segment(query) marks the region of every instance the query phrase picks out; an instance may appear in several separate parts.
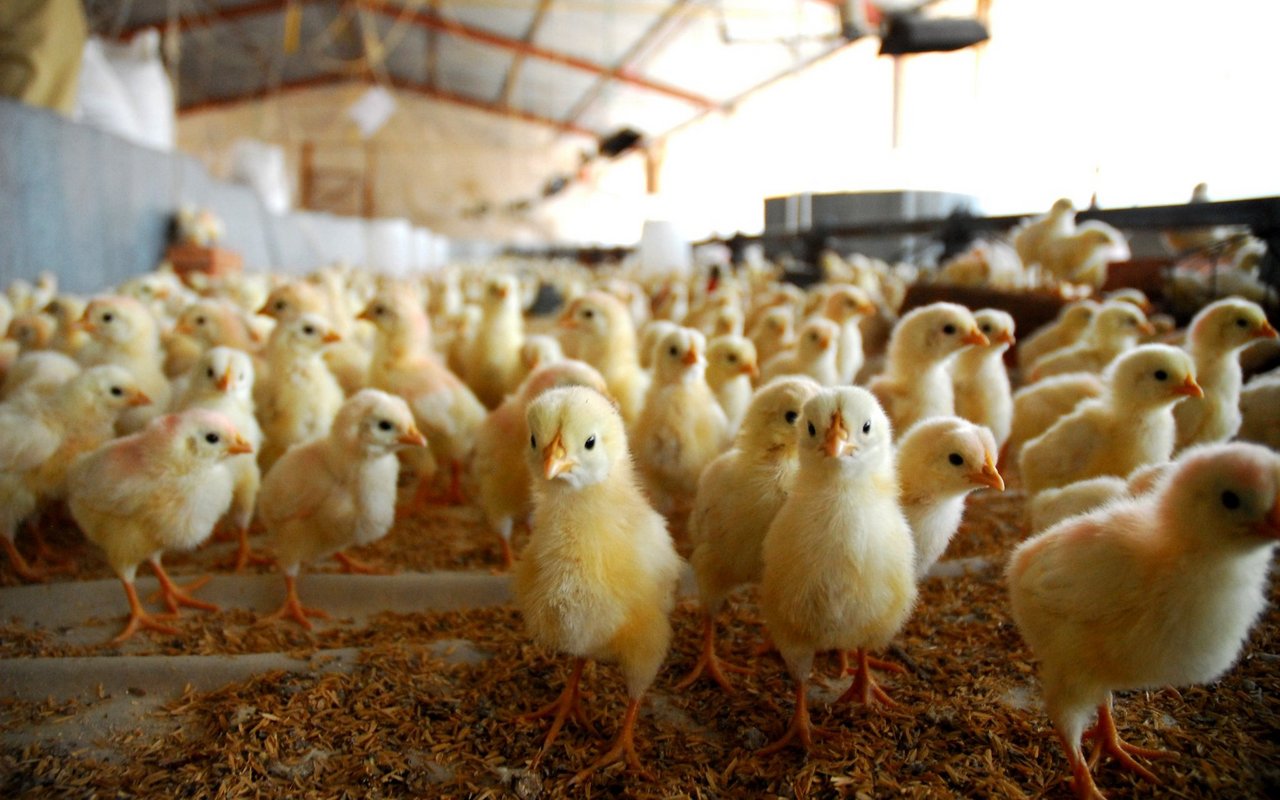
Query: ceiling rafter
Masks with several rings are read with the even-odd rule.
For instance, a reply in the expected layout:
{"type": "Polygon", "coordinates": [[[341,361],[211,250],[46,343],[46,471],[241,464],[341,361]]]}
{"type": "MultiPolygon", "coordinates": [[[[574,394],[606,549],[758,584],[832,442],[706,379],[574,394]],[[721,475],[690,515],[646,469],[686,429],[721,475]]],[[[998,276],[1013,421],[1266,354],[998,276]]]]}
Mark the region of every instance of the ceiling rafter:
{"type": "Polygon", "coordinates": [[[508,108],[496,103],[449,91],[438,87],[402,79],[392,76],[389,84],[398,89],[415,93],[425,97],[471,108],[504,117],[552,127],[567,132],[598,139],[600,133],[578,125],[547,117],[520,109],[508,108]]]}
{"type": "MultiPolygon", "coordinates": [[[[507,71],[499,95],[499,103],[505,107],[510,107],[511,99],[520,71],[527,56],[521,53],[516,53],[507,71]]],[[[554,0],[539,0],[531,20],[521,40],[528,44],[532,43],[542,25],[548,10],[554,0]]]]}
{"type": "MultiPolygon", "coordinates": [[[[289,0],[261,0],[252,3],[224,8],[216,8],[210,11],[192,14],[180,14],[175,21],[178,32],[184,32],[198,28],[210,27],[217,24],[234,22],[247,17],[259,16],[270,13],[284,12],[289,0]]],[[[134,23],[121,29],[118,38],[126,40],[144,30],[157,27],[164,28],[170,23],[167,16],[151,21],[134,23]]],[[[316,0],[298,0],[302,5],[316,0]]]]}

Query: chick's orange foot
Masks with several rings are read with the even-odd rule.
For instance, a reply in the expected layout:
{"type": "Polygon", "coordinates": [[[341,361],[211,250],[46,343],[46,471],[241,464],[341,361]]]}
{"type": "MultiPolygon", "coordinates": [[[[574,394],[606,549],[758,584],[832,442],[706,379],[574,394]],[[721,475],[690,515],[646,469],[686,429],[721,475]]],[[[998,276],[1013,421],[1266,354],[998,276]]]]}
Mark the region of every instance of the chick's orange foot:
{"type": "Polygon", "coordinates": [[[1166,751],[1140,747],[1120,740],[1109,702],[1098,706],[1098,723],[1084,733],[1084,739],[1093,743],[1087,764],[1089,771],[1096,768],[1104,752],[1117,760],[1123,768],[1138,775],[1144,779],[1157,785],[1161,783],[1157,776],[1133,758],[1135,756],[1151,759],[1165,759],[1174,758],[1175,754],[1166,751]]]}
{"type": "Polygon", "coordinates": [[[797,688],[794,714],[787,731],[781,738],[757,752],[758,756],[772,755],[798,742],[806,753],[810,750],[815,739],[832,737],[836,732],[812,725],[808,708],[807,694],[804,684],[800,683],[797,688]]]}
{"type": "Polygon", "coordinates": [[[140,629],[146,629],[170,635],[175,635],[179,633],[177,629],[159,622],[155,617],[147,613],[142,606],[132,581],[122,581],[130,608],[130,613],[126,626],[117,636],[110,640],[109,644],[119,644],[129,639],[140,629]]]}
{"type": "Polygon", "coordinates": [[[585,665],[585,659],[576,659],[569,681],[557,699],[537,710],[515,718],[519,722],[533,721],[553,715],[553,721],[542,746],[531,762],[530,767],[536,767],[551,746],[567,718],[571,717],[593,736],[598,736],[598,732],[581,707],[580,679],[585,665]]]}
{"type": "Polygon", "coordinates": [[[205,576],[185,585],[179,585],[173,582],[157,560],[150,562],[160,584],[160,589],[147,599],[152,600],[158,598],[162,599],[171,614],[176,614],[180,607],[189,607],[209,611],[216,611],[220,608],[215,604],[193,597],[190,593],[200,588],[210,581],[210,576],[205,576]]]}
{"type": "Polygon", "coordinates": [[[837,700],[837,704],[852,701],[856,701],[869,706],[876,702],[892,707],[898,705],[879,685],[872,672],[872,667],[902,673],[906,670],[901,666],[894,663],[871,658],[865,650],[855,650],[856,664],[847,671],[855,677],[849,687],[837,700]]]}
{"type": "Polygon", "coordinates": [[[48,577],[48,570],[30,563],[25,559],[12,541],[6,537],[0,537],[0,543],[4,548],[8,556],[12,569],[23,581],[31,583],[44,582],[48,577]]]}
{"type": "Polygon", "coordinates": [[[380,566],[366,563],[359,560],[341,551],[333,554],[333,558],[341,564],[343,573],[351,574],[382,575],[389,574],[388,570],[380,566]]]}
{"type": "Polygon", "coordinates": [[[281,608],[269,616],[263,618],[263,621],[272,621],[287,618],[295,621],[307,630],[312,630],[313,626],[309,618],[329,619],[330,615],[325,611],[321,609],[304,606],[298,597],[295,577],[286,574],[285,579],[287,592],[285,601],[281,608]]]}
{"type": "Polygon", "coordinates": [[[691,670],[674,688],[678,690],[685,690],[705,674],[717,683],[726,693],[733,694],[735,690],[725,675],[724,670],[740,674],[751,674],[750,669],[722,661],[715,653],[715,643],[714,622],[709,616],[704,618],[704,627],[703,646],[697,661],[691,670]]]}
{"type": "Polygon", "coordinates": [[[273,558],[255,553],[251,548],[248,541],[248,531],[246,529],[241,531],[236,552],[228,558],[215,562],[215,566],[224,569],[229,569],[237,573],[241,572],[249,565],[265,565],[273,563],[273,558]]]}
{"type": "Polygon", "coordinates": [[[585,781],[596,771],[619,761],[625,761],[629,769],[649,781],[655,780],[654,775],[643,767],[635,748],[634,737],[634,726],[638,713],[641,700],[637,698],[629,701],[619,734],[613,745],[591,765],[578,773],[570,780],[570,784],[577,784],[585,781]]]}

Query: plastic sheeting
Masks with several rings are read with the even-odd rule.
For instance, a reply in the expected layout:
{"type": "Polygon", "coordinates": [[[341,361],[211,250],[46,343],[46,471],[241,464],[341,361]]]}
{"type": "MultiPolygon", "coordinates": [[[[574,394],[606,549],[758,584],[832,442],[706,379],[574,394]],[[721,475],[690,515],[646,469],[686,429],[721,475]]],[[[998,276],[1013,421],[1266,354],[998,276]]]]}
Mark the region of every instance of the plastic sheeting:
{"type": "Polygon", "coordinates": [[[231,146],[231,180],[252,188],[261,198],[267,209],[274,214],[286,214],[290,209],[290,183],[283,147],[254,139],[242,138],[236,140],[231,146]]]}
{"type": "Polygon", "coordinates": [[[159,32],[152,29],[138,34],[128,44],[112,44],[92,36],[85,44],[76,109],[73,118],[138,144],[165,151],[172,151],[175,143],[176,119],[174,94],[171,82],[159,55],[159,32]]]}

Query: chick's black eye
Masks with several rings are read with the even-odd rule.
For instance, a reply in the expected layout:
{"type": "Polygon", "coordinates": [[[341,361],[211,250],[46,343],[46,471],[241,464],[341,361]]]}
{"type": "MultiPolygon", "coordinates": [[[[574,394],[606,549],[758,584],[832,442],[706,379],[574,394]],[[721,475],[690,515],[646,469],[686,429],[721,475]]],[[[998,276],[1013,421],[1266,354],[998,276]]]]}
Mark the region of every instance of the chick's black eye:
{"type": "Polygon", "coordinates": [[[816,436],[816,429],[813,423],[808,423],[808,429],[809,435],[812,437],[816,436]]]}
{"type": "Polygon", "coordinates": [[[798,413],[795,411],[787,411],[785,414],[785,419],[788,424],[794,424],[798,417],[798,413]]]}
{"type": "Polygon", "coordinates": [[[952,335],[956,333],[957,329],[955,325],[951,324],[948,324],[943,327],[943,333],[947,335],[952,335]]]}
{"type": "Polygon", "coordinates": [[[588,309],[583,312],[583,316],[588,319],[594,318],[594,310],[588,309]]]}
{"type": "Polygon", "coordinates": [[[584,446],[587,450],[592,450],[596,443],[596,438],[593,434],[585,441],[584,446]]]}
{"type": "Polygon", "coordinates": [[[212,368],[208,368],[206,373],[208,378],[212,378],[215,376],[215,372],[212,368]]]}
{"type": "Polygon", "coordinates": [[[738,361],[738,357],[733,354],[729,354],[727,360],[731,363],[735,363],[738,361]]]}
{"type": "Polygon", "coordinates": [[[285,310],[286,304],[283,300],[279,300],[274,304],[274,308],[278,311],[285,310]]]}
{"type": "Polygon", "coordinates": [[[311,326],[305,326],[302,331],[307,335],[311,335],[315,333],[315,328],[311,326]]]}
{"type": "Polygon", "coordinates": [[[981,331],[984,333],[991,333],[991,327],[988,323],[981,326],[981,331]]]}
{"type": "Polygon", "coordinates": [[[1241,501],[1237,494],[1229,490],[1223,492],[1221,496],[1221,502],[1224,507],[1229,510],[1234,510],[1240,507],[1241,501]]]}
{"type": "Polygon", "coordinates": [[[949,454],[948,459],[951,464],[955,466],[960,466],[964,464],[964,458],[959,454],[954,452],[949,454]]]}
{"type": "Polygon", "coordinates": [[[865,421],[862,427],[862,432],[865,434],[869,434],[871,430],[871,422],[869,421],[865,421]]]}
{"type": "Polygon", "coordinates": [[[392,430],[394,426],[390,421],[386,420],[382,420],[378,422],[378,426],[379,430],[384,431],[388,431],[392,430]]]}
{"type": "Polygon", "coordinates": [[[204,325],[206,322],[206,317],[200,316],[195,319],[196,325],[204,325]]]}
{"type": "Polygon", "coordinates": [[[1240,318],[1236,320],[1236,325],[1241,328],[1244,328],[1248,327],[1248,322],[1244,318],[1240,318]]]}
{"type": "Polygon", "coordinates": [[[678,356],[678,348],[672,345],[669,349],[669,354],[672,356],[678,356]]]}
{"type": "Polygon", "coordinates": [[[105,313],[102,317],[103,322],[109,323],[113,321],[114,315],[110,313],[105,313]]]}
{"type": "Polygon", "coordinates": [[[1158,370],[1154,373],[1154,377],[1159,381],[1165,381],[1168,377],[1168,373],[1164,370],[1158,370]]]}
{"type": "Polygon", "coordinates": [[[119,387],[113,387],[109,390],[111,394],[116,397],[120,397],[124,394],[123,390],[119,387]]]}
{"type": "Polygon", "coordinates": [[[211,433],[205,434],[205,440],[210,444],[217,444],[220,440],[220,436],[216,433],[211,433]]]}
{"type": "Polygon", "coordinates": [[[530,440],[531,448],[536,450],[537,446],[536,441],[536,436],[531,435],[530,440]]]}

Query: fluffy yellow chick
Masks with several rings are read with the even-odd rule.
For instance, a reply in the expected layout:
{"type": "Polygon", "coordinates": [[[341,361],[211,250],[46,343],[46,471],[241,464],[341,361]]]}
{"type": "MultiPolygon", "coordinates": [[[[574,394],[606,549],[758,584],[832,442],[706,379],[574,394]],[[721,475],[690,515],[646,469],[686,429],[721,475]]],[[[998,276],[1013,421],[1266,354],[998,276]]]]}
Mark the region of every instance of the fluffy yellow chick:
{"type": "Polygon", "coordinates": [[[934,417],[918,423],[901,436],[896,453],[902,508],[915,539],[915,573],[917,580],[922,579],[941,556],[960,525],[967,495],[978,488],[1004,489],[1004,482],[996,467],[998,452],[994,438],[989,429],[958,417],[934,417]]]}
{"type": "Polygon", "coordinates": [[[22,351],[44,350],[51,347],[57,332],[57,321],[50,315],[38,311],[19,313],[13,317],[6,329],[6,337],[17,342],[22,351]]]}
{"type": "Polygon", "coordinates": [[[1126,478],[1114,476],[1101,476],[1071,483],[1059,488],[1043,490],[1032,497],[1028,507],[1032,534],[1039,533],[1070,517],[1089,512],[1121,498],[1134,498],[1152,489],[1167,470],[1171,468],[1173,462],[1160,462],[1139,468],[1126,478]]]}
{"type": "Polygon", "coordinates": [[[1239,405],[1242,421],[1237,435],[1240,440],[1263,444],[1280,451],[1280,373],[1273,372],[1255,378],[1248,383],[1241,392],[1239,405]]]}
{"type": "Polygon", "coordinates": [[[188,372],[203,351],[216,346],[228,346],[247,353],[257,352],[261,344],[256,333],[249,325],[240,309],[228,301],[209,299],[202,299],[189,307],[179,316],[173,331],[175,337],[185,337],[195,342],[194,355],[192,350],[176,350],[171,347],[166,362],[166,373],[175,376],[188,372]]]}
{"type": "Polygon", "coordinates": [[[1201,395],[1192,360],[1184,351],[1164,345],[1142,345],[1118,358],[1106,374],[1107,393],[1101,398],[1087,401],[1023,447],[1018,467],[1024,487],[1031,493],[1102,475],[1124,476],[1144,465],[1168,460],[1173,451],[1176,429],[1171,408],[1184,397],[1201,395]]]}
{"type": "Polygon", "coordinates": [[[1010,434],[1003,447],[1000,462],[1001,466],[1017,463],[1024,444],[1049,429],[1057,420],[1071,412],[1084,400],[1101,397],[1105,392],[1105,384],[1100,376],[1090,373],[1069,373],[1052,377],[1021,388],[1013,396],[1013,416],[1010,434]]]}
{"type": "Polygon", "coordinates": [[[1153,782],[1157,778],[1131,756],[1160,754],[1121,741],[1111,711],[1111,691],[1211,682],[1230,668],[1266,604],[1267,575],[1280,533],[1280,455],[1255,445],[1229,444],[1190,449],[1152,492],[1064,522],[1021,545],[1012,555],[1007,572],[1014,621],[1037,658],[1047,713],[1057,729],[1072,769],[1074,789],[1079,798],[1101,798],[1081,748],[1080,739],[1091,708],[1097,708],[1098,724],[1084,735],[1126,767],[1153,782]]]}
{"type": "Polygon", "coordinates": [[[498,408],[489,413],[476,435],[470,469],[475,487],[475,499],[491,528],[500,536],[502,544],[502,569],[509,569],[514,562],[511,539],[514,522],[526,520],[532,509],[531,479],[524,463],[523,447],[514,446],[524,441],[527,405],[544,391],[562,386],[581,385],[606,393],[607,388],[597,370],[584,362],[572,358],[538,367],[514,394],[508,396],[498,408]]]}
{"type": "Polygon", "coordinates": [[[265,473],[289,447],[326,435],[333,419],[343,401],[343,391],[322,357],[323,349],[330,343],[339,341],[339,336],[321,315],[304,313],[291,320],[279,323],[272,332],[266,348],[267,378],[256,385],[257,416],[266,439],[257,460],[265,473]]]}
{"type": "Polygon", "coordinates": [[[366,389],[344,401],[327,436],[293,447],[280,458],[263,479],[259,497],[259,515],[266,528],[286,585],[286,602],[271,618],[289,617],[310,630],[309,617],[326,617],[322,610],[304,607],[298,598],[296,582],[301,563],[337,553],[349,547],[368,544],[384,536],[394,521],[397,480],[399,465],[395,452],[405,447],[420,447],[426,444],[405,401],[378,390],[366,389]]]}
{"type": "MultiPolygon", "coordinates": [[[[186,382],[187,388],[177,407],[181,410],[200,408],[221,413],[230,419],[240,433],[255,451],[261,448],[264,436],[256,417],[253,390],[255,376],[253,360],[247,353],[233,348],[218,346],[207,350],[195,364],[186,382]]],[[[233,477],[233,492],[228,517],[237,534],[238,550],[231,564],[236,571],[242,570],[253,559],[248,542],[249,528],[252,521],[261,479],[259,464],[254,455],[247,453],[228,458],[227,465],[233,477]]]]}
{"type": "Polygon", "coordinates": [[[766,625],[797,686],[794,716],[784,736],[761,752],[776,752],[796,739],[808,750],[815,732],[809,718],[805,689],[815,652],[835,649],[860,651],[859,671],[842,699],[890,701],[871,676],[865,649],[886,646],[906,621],[916,599],[915,551],[908,523],[899,503],[889,420],[872,394],[856,386],[822,390],[805,404],[799,425],[799,469],[788,497],[776,515],[764,539],[760,605],[766,625]]]}
{"type": "Polygon", "coordinates": [[[56,324],[56,329],[49,344],[51,348],[73,357],[77,356],[80,350],[88,340],[88,334],[76,324],[82,316],[87,304],[83,299],[69,295],[57,295],[43,309],[44,313],[52,317],[56,324]]]}
{"type": "Polygon", "coordinates": [[[641,413],[632,429],[631,440],[641,480],[655,507],[665,514],[678,515],[687,513],[692,504],[698,478],[705,466],[728,447],[730,435],[728,419],[706,381],[705,339],[700,332],[690,328],[681,328],[666,335],[655,347],[655,376],[641,413]]]}
{"type": "Polygon", "coordinates": [[[689,519],[689,536],[693,548],[690,560],[697,582],[703,617],[703,648],[695,666],[676,688],[686,688],[705,672],[727,691],[732,691],[715,653],[715,617],[727,596],[739,585],[758,582],[763,569],[762,546],[766,531],[791,488],[797,469],[797,425],[803,405],[821,389],[820,385],[805,376],[780,377],[761,388],[752,399],[732,448],[712,461],[701,474],[693,511],[689,519]]]}
{"type": "MultiPolygon", "coordinates": [[[[451,372],[430,347],[430,327],[424,310],[414,293],[394,287],[378,292],[360,316],[374,324],[377,334],[369,379],[373,387],[404,398],[413,413],[417,426],[426,434],[431,450],[423,454],[449,469],[448,499],[458,504],[463,500],[461,479],[466,461],[473,447],[476,433],[487,414],[485,407],[458,376],[451,372]]],[[[420,467],[415,504],[420,506],[428,500],[431,475],[420,467]]]]}
{"type": "Polygon", "coordinates": [[[638,361],[641,367],[647,370],[651,370],[654,362],[653,352],[660,340],[667,334],[683,326],[665,319],[652,319],[641,330],[638,341],[638,361]]]}
{"type": "Polygon", "coordinates": [[[1096,220],[1089,220],[1080,224],[1075,231],[1067,235],[1049,238],[1042,242],[1039,252],[1041,267],[1050,274],[1062,281],[1088,285],[1098,289],[1105,285],[1109,263],[1126,260],[1130,254],[1127,242],[1121,232],[1106,223],[1096,220]]]}
{"type": "Polygon", "coordinates": [[[759,363],[766,363],[774,357],[796,346],[795,323],[794,314],[790,306],[775,306],[764,311],[749,332],[749,336],[755,344],[759,363]]]}
{"type": "Polygon", "coordinates": [[[532,372],[541,366],[546,366],[565,359],[560,342],[555,337],[544,334],[530,334],[525,337],[520,349],[520,383],[524,382],[532,372]]]}
{"type": "Polygon", "coordinates": [[[864,361],[863,340],[860,324],[863,317],[875,313],[877,309],[867,293],[852,285],[838,285],[829,290],[819,313],[840,325],[837,349],[837,374],[836,385],[852,384],[862,367],[864,361]]]}
{"type": "Polygon", "coordinates": [[[707,343],[707,355],[706,380],[727,418],[731,435],[737,431],[753,395],[753,380],[760,375],[754,346],[749,339],[739,335],[718,336],[707,343]]]}
{"type": "Polygon", "coordinates": [[[476,395],[489,408],[496,408],[506,395],[518,387],[521,346],[524,334],[524,320],[521,310],[517,279],[510,275],[498,275],[490,278],[485,282],[481,306],[481,317],[466,360],[463,377],[476,395]]]}
{"type": "Polygon", "coordinates": [[[682,324],[688,312],[688,288],[685,284],[672,280],[664,283],[653,297],[651,304],[652,310],[651,319],[656,320],[660,319],[682,324]]]}
{"type": "Polygon", "coordinates": [[[1004,354],[1014,343],[1015,322],[1012,316],[998,309],[982,309],[974,313],[978,328],[988,341],[987,346],[977,346],[961,350],[952,363],[955,414],[987,428],[995,438],[997,447],[1001,447],[1008,438],[1012,426],[1013,410],[1012,391],[1007,369],[1004,362],[1004,354]]]}
{"type": "Polygon", "coordinates": [[[1195,362],[1197,380],[1205,392],[1202,398],[1190,398],[1175,407],[1174,414],[1177,425],[1176,448],[1180,450],[1190,446],[1228,440],[1237,434],[1241,421],[1239,403],[1242,380],[1239,352],[1247,345],[1260,338],[1275,338],[1278,332],[1268,321],[1264,310],[1252,301],[1231,297],[1214,302],[1202,309],[1190,323],[1187,334],[1187,348],[1195,362]]]}
{"type": "Polygon", "coordinates": [[[92,337],[80,350],[79,359],[84,366],[114,364],[128,369],[152,403],[132,409],[122,414],[117,424],[117,430],[123,433],[134,432],[169,406],[171,395],[170,385],[163,371],[163,360],[156,320],[147,308],[132,298],[117,296],[106,296],[92,299],[78,325],[92,337]]]}
{"type": "Polygon", "coordinates": [[[44,572],[28,564],[13,543],[17,527],[51,502],[64,498],[68,470],[77,457],[96,448],[114,437],[114,425],[119,414],[129,407],[147,404],[149,400],[126,369],[111,364],[91,368],[71,378],[48,397],[28,395],[0,404],[0,540],[16,573],[25,581],[43,581],[44,572]]]}
{"type": "Polygon", "coordinates": [[[216,606],[195,599],[170,581],[159,560],[166,550],[190,550],[205,541],[231,501],[232,478],[224,463],[227,457],[251,452],[251,447],[224,415],[202,409],[157,417],[140,432],[107,443],[77,461],[68,474],[68,503],[72,516],[88,540],[98,545],[123,583],[130,608],[129,622],[113,642],[126,640],[140,628],[176,633],[143,610],[133,584],[138,564],[148,559],[161,584],[162,593],[172,612],[180,605],[216,610],[216,606]]]}
{"type": "Polygon", "coordinates": [[[1097,302],[1090,300],[1078,300],[1062,307],[1054,321],[1044,325],[1019,341],[1016,350],[1019,366],[1027,367],[1049,353],[1075,344],[1089,327],[1100,306],[1097,302]]]}
{"type": "Polygon", "coordinates": [[[989,345],[988,339],[979,329],[972,313],[963,306],[951,303],[933,303],[910,311],[895,325],[889,341],[886,371],[871,381],[869,388],[883,406],[896,430],[904,431],[920,420],[935,416],[949,416],[955,413],[950,360],[965,347],[989,345]]]}
{"type": "Polygon", "coordinates": [[[1100,372],[1120,354],[1136,346],[1140,337],[1151,334],[1155,330],[1142,311],[1133,304],[1123,301],[1108,301],[1100,307],[1084,336],[1074,345],[1051,352],[1034,363],[1030,375],[1033,382],[1050,376],[1080,371],[1100,372]]]}
{"type": "Polygon", "coordinates": [[[528,467],[533,477],[534,507],[530,540],[517,565],[513,589],[528,632],[539,645],[576,658],[571,680],[557,700],[527,718],[555,717],[534,765],[545,755],[568,715],[585,723],[580,704],[579,681],[586,659],[619,663],[630,699],[617,737],[612,747],[585,773],[622,758],[638,771],[642,767],[634,743],[634,727],[644,693],[653,681],[667,653],[671,634],[670,621],[680,563],[662,516],[652,509],[640,488],[629,455],[623,420],[608,398],[584,386],[548,390],[529,405],[527,416],[529,433],[528,467]]]}
{"type": "MultiPolygon", "coordinates": [[[[346,394],[353,394],[368,383],[370,356],[369,349],[363,346],[357,322],[344,311],[334,309],[331,293],[307,281],[293,281],[281,285],[272,290],[257,313],[273,319],[278,323],[291,320],[303,313],[320,314],[342,338],[324,349],[323,358],[346,394]]],[[[259,370],[263,373],[257,376],[260,382],[266,378],[266,371],[259,370]]]]}
{"type": "Polygon", "coordinates": [[[824,317],[810,317],[800,328],[795,349],[780,353],[763,364],[762,379],[768,381],[780,376],[793,375],[803,375],[813,379],[823,386],[835,386],[839,378],[838,353],[840,325],[824,317]]]}
{"type": "Polygon", "coordinates": [[[35,350],[23,353],[17,357],[6,373],[3,384],[0,388],[0,397],[6,401],[13,399],[20,395],[34,395],[47,396],[82,371],[79,363],[70,357],[55,351],[35,350]]]}
{"type": "Polygon", "coordinates": [[[574,301],[566,308],[559,321],[566,355],[591,363],[605,378],[611,394],[628,424],[634,424],[640,414],[648,387],[648,376],[639,366],[635,327],[626,306],[616,298],[603,292],[591,291],[574,301]]]}
{"type": "Polygon", "coordinates": [[[1047,214],[1034,218],[1023,223],[1013,232],[1013,245],[1025,268],[1042,262],[1041,250],[1046,242],[1072,233],[1075,229],[1075,207],[1069,198],[1061,198],[1056,200],[1047,214]]]}

